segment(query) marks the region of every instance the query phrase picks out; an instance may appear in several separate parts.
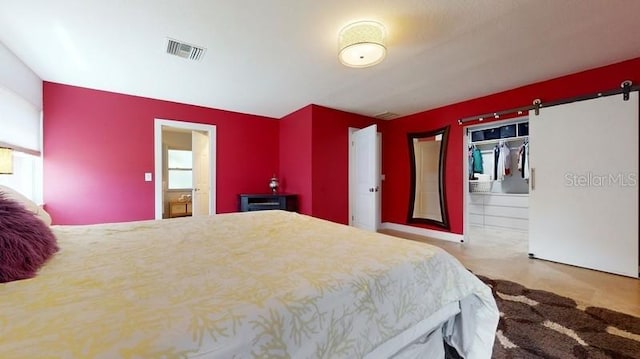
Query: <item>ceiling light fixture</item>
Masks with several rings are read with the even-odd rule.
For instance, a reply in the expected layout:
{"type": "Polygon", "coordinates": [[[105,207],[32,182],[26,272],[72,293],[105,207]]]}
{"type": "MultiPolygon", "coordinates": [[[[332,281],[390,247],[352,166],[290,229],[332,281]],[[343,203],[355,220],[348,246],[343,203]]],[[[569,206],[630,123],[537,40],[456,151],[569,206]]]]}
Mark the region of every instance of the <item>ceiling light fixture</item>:
{"type": "Polygon", "coordinates": [[[13,172],[12,157],[12,149],[8,148],[0,147],[0,174],[12,174],[13,172]]]}
{"type": "Polygon", "coordinates": [[[372,66],[381,62],[384,58],[386,54],[386,31],[383,25],[374,21],[359,21],[346,26],[340,31],[339,38],[339,58],[342,64],[350,67],[361,68],[372,66]]]}

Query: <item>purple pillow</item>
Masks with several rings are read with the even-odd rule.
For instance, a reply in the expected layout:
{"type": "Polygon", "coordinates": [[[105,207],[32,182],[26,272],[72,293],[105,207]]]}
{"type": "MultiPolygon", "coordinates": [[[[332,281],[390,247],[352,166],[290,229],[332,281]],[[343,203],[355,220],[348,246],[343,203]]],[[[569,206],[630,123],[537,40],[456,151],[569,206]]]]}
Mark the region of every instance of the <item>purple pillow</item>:
{"type": "Polygon", "coordinates": [[[0,194],[0,283],[9,282],[34,277],[37,271],[58,250],[56,239],[48,226],[32,213],[20,204],[0,194]]]}

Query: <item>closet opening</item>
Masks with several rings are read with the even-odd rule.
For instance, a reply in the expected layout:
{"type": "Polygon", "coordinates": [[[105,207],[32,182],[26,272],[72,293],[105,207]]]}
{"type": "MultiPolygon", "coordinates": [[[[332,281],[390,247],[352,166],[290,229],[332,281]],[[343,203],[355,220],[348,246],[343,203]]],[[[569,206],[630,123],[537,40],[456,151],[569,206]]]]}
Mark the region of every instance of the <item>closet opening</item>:
{"type": "Polygon", "coordinates": [[[466,157],[464,174],[465,194],[464,233],[465,240],[499,248],[512,247],[520,252],[526,252],[528,247],[529,189],[530,168],[528,163],[529,131],[528,117],[524,116],[507,120],[469,126],[464,131],[464,152],[466,157]]]}
{"type": "Polygon", "coordinates": [[[534,105],[461,119],[459,124],[486,119],[528,111],[528,119],[523,117],[501,122],[478,123],[463,130],[464,162],[464,235],[466,241],[478,242],[492,259],[501,253],[527,253],[530,258],[546,260],[640,279],[640,243],[638,235],[638,143],[639,103],[638,86],[631,86],[631,81],[623,81],[621,88],[542,104],[541,100],[535,100],[534,105]],[[491,149],[495,144],[508,147],[509,161],[497,161],[491,155],[491,149]],[[526,161],[519,178],[513,169],[521,155],[520,148],[525,148],[526,161]],[[599,146],[576,146],[575,139],[589,139],[599,146]],[[482,169],[477,161],[474,169],[474,158],[482,162],[482,169]],[[534,141],[532,149],[528,148],[532,136],[534,141]],[[503,166],[511,165],[508,175],[503,166]],[[513,157],[516,147],[520,156],[513,157]],[[529,169],[529,179],[525,178],[529,169]]]}

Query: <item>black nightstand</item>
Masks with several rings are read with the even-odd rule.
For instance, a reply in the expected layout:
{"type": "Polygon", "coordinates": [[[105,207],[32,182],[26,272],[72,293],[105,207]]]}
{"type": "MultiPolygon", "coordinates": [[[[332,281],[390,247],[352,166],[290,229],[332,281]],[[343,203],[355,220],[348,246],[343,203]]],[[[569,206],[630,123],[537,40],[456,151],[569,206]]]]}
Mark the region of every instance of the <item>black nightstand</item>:
{"type": "Polygon", "coordinates": [[[274,194],[239,194],[239,211],[241,212],[267,210],[278,210],[297,211],[297,195],[293,194],[278,193],[274,194]]]}

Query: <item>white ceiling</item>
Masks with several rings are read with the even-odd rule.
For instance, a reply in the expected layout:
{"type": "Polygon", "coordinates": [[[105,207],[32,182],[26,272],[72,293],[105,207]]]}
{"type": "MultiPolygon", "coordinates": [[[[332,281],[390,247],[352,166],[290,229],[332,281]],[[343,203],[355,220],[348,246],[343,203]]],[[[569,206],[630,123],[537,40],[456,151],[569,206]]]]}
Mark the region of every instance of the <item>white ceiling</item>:
{"type": "Polygon", "coordinates": [[[405,115],[551,78],[640,56],[639,21],[640,1],[631,0],[238,0],[2,0],[0,4],[0,40],[44,80],[54,82],[279,118],[311,103],[370,116],[386,111],[405,115]],[[337,59],[338,30],[350,22],[364,19],[376,20],[386,25],[389,34],[387,58],[375,67],[363,69],[345,68],[337,59]],[[206,47],[207,51],[200,63],[165,54],[167,37],[206,47]]]}

